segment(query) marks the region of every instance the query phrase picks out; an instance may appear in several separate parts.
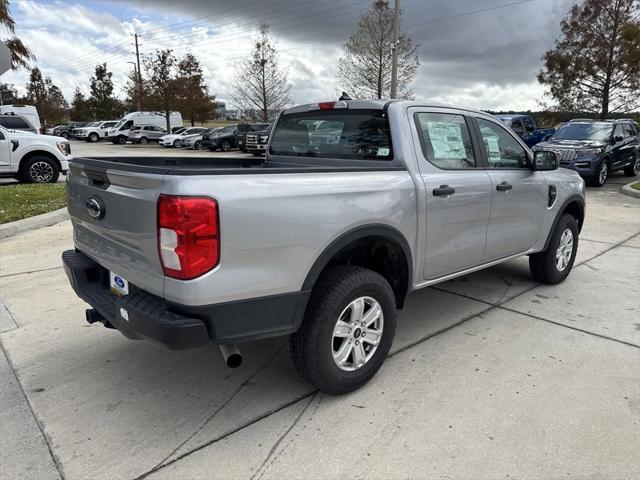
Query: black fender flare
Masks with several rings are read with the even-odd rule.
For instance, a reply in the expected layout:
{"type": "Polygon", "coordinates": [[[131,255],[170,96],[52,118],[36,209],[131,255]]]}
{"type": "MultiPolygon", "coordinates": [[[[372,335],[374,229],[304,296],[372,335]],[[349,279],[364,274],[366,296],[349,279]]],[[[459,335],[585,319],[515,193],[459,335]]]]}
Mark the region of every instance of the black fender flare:
{"type": "Polygon", "coordinates": [[[565,200],[559,209],[557,214],[547,235],[544,246],[543,251],[547,250],[549,243],[562,214],[564,213],[569,205],[576,202],[581,210],[582,220],[579,224],[579,229],[580,231],[584,223],[585,209],[585,202],[583,198],[578,194],[574,194],[565,200]]]}
{"type": "Polygon", "coordinates": [[[324,269],[338,252],[350,244],[358,240],[368,237],[380,237],[388,239],[398,244],[404,253],[406,263],[407,271],[406,285],[403,285],[404,294],[402,300],[406,294],[410,291],[413,279],[413,259],[410,246],[403,234],[395,228],[384,224],[374,224],[357,227],[341,235],[331,242],[318,257],[312,266],[307,275],[301,289],[303,291],[310,291],[313,287],[324,269]]]}

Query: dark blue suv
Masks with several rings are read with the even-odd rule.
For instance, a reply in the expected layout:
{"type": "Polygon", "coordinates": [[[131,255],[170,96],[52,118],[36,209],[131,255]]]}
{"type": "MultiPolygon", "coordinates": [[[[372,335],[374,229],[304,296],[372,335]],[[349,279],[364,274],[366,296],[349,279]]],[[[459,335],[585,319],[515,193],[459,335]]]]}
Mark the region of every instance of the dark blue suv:
{"type": "Polygon", "coordinates": [[[586,179],[590,185],[600,187],[604,185],[610,173],[622,169],[627,176],[634,176],[640,174],[640,128],[633,120],[627,119],[606,121],[584,120],[572,120],[560,128],[546,141],[533,146],[533,150],[550,150],[555,152],[561,167],[573,169],[586,179]]]}

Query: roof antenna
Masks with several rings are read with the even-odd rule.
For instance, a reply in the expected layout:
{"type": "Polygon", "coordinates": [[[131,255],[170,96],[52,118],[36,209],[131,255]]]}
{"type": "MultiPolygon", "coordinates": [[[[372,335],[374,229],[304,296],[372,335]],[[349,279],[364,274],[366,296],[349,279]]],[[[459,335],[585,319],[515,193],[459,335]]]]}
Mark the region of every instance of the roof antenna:
{"type": "Polygon", "coordinates": [[[347,93],[343,91],[341,97],[340,95],[339,101],[348,101],[353,99],[347,93]]]}

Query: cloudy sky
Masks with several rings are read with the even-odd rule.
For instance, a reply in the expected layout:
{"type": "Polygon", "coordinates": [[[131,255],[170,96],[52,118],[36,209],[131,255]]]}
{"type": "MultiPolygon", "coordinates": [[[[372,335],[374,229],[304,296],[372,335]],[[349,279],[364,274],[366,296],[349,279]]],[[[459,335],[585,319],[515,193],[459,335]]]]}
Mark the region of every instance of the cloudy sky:
{"type": "MultiPolygon", "coordinates": [[[[50,76],[69,100],[76,85],[88,94],[89,79],[97,62],[106,62],[113,72],[118,94],[122,95],[126,73],[134,67],[129,63],[135,59],[131,33],[139,32],[142,56],[148,55],[158,48],[172,48],[177,55],[192,52],[202,61],[210,90],[223,100],[229,100],[228,84],[233,77],[236,59],[250,51],[252,38],[261,22],[269,23],[281,54],[281,62],[288,68],[294,103],[305,103],[334,97],[339,88],[336,79],[336,66],[344,44],[363,12],[372,6],[371,0],[180,0],[10,0],[10,10],[16,22],[16,33],[35,53],[38,65],[46,76],[50,76]]],[[[403,12],[402,28],[419,46],[420,66],[413,87],[417,98],[492,110],[522,110],[538,108],[543,91],[535,80],[544,51],[551,46],[559,31],[559,22],[576,0],[400,0],[403,12]]],[[[28,75],[25,71],[5,73],[0,81],[15,84],[22,92],[28,75]]]]}

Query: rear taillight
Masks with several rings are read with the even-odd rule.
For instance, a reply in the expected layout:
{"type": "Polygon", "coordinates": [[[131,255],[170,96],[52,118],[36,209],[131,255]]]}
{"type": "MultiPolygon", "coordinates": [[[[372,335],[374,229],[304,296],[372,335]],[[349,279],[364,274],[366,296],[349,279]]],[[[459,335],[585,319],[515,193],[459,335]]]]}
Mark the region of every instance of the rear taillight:
{"type": "Polygon", "coordinates": [[[158,247],[164,274],[170,277],[184,280],[196,278],[209,271],[218,265],[220,256],[220,239],[218,205],[216,201],[207,197],[174,196],[160,195],[158,202],[158,247]]]}

